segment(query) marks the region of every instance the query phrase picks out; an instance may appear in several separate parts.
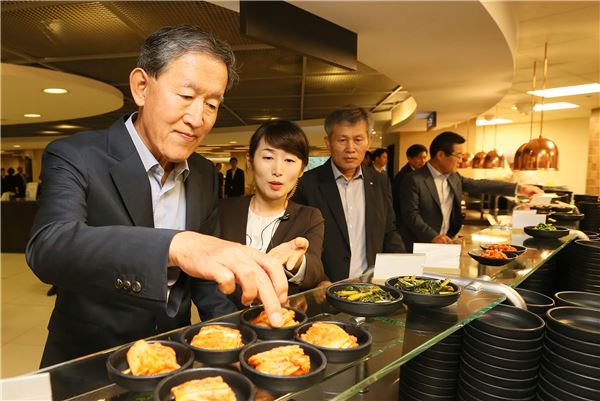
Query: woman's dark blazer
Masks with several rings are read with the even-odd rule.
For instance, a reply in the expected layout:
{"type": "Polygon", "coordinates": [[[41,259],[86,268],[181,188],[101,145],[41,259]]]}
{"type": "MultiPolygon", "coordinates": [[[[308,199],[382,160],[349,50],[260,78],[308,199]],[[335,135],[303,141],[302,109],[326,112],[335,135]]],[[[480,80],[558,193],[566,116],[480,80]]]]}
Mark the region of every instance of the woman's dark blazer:
{"type": "MultiPolygon", "coordinates": [[[[302,205],[289,201],[287,208],[275,232],[267,250],[298,237],[305,237],[309,242],[309,247],[306,255],[306,270],[304,279],[300,285],[290,283],[290,293],[312,288],[322,281],[326,279],[321,258],[323,244],[324,226],[324,220],[319,209],[302,205]]],[[[219,212],[221,231],[221,238],[246,245],[246,233],[248,212],[250,204],[251,196],[244,196],[219,200],[219,212]]]]}

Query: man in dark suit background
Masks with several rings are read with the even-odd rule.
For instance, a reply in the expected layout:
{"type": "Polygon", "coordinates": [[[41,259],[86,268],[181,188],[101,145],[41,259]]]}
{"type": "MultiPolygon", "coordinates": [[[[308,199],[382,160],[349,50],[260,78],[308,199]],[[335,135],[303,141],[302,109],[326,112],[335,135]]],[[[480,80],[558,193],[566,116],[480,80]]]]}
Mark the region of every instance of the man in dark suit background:
{"type": "Polygon", "coordinates": [[[230,162],[231,168],[227,170],[225,180],[225,193],[227,197],[232,197],[243,196],[245,191],[245,180],[244,171],[237,167],[238,163],[238,159],[235,157],[231,157],[230,162]]]}
{"type": "Polygon", "coordinates": [[[331,282],[358,276],[375,263],[375,254],[383,252],[405,252],[402,239],[396,230],[392,201],[390,181],[385,175],[376,172],[370,168],[361,168],[361,164],[371,143],[372,121],[370,114],[360,107],[348,106],[331,113],[325,120],[325,142],[331,155],[330,159],[322,165],[306,172],[300,180],[297,190],[293,198],[296,202],[320,209],[325,221],[325,229],[322,259],[326,274],[331,282]]]}
{"type": "Polygon", "coordinates": [[[392,189],[394,205],[394,209],[396,217],[396,224],[399,230],[400,229],[401,221],[401,196],[400,194],[401,184],[406,175],[424,166],[426,162],[428,152],[426,147],[421,144],[413,144],[406,151],[407,162],[398,172],[394,177],[392,184],[392,189]]]}
{"type": "Polygon", "coordinates": [[[527,185],[522,185],[517,188],[515,183],[491,180],[476,180],[464,177],[457,173],[465,151],[465,138],[455,133],[447,131],[440,134],[433,140],[430,146],[430,152],[431,158],[425,166],[407,175],[400,189],[402,221],[400,231],[406,244],[407,249],[411,250],[415,242],[451,243],[461,227],[462,219],[460,205],[462,192],[475,193],[488,193],[502,195],[514,195],[516,190],[520,193],[530,196],[542,192],[538,187],[527,185]]]}
{"type": "Polygon", "coordinates": [[[235,57],[229,45],[191,26],[162,28],[144,42],[136,68],[130,73],[130,89],[139,111],[119,120],[106,130],[79,133],[51,143],[44,151],[42,173],[44,189],[26,253],[28,263],[40,280],[57,286],[57,299],[48,328],[49,333],[41,365],[46,366],[190,324],[191,297],[201,313],[218,314],[224,311],[213,310],[216,289],[231,294],[237,282],[243,289],[242,300],[246,303],[260,295],[273,324],[281,326],[280,303],[286,300],[287,281],[279,263],[274,259],[243,245],[218,239],[217,178],[213,164],[194,152],[214,125],[223,96],[235,79],[235,57]]]}
{"type": "Polygon", "coordinates": [[[218,197],[223,199],[224,195],[224,176],[221,170],[222,170],[222,163],[218,162],[215,165],[215,167],[217,172],[218,182],[218,197]]]}

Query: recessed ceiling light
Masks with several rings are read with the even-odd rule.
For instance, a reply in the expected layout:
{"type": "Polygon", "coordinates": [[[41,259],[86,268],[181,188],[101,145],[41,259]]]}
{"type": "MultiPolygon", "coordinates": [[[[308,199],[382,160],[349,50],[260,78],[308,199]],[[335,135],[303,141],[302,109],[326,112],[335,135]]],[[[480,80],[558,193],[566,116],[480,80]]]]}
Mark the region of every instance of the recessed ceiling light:
{"type": "Polygon", "coordinates": [[[487,120],[483,119],[483,120],[480,119],[476,120],[476,126],[493,125],[512,123],[512,120],[501,118],[492,118],[494,119],[487,120]]]}
{"type": "Polygon", "coordinates": [[[50,130],[42,130],[44,131],[39,131],[39,133],[44,134],[58,134],[62,133],[60,131],[50,130]]]}
{"type": "Polygon", "coordinates": [[[230,144],[237,144],[237,141],[229,141],[230,144]]]}
{"type": "Polygon", "coordinates": [[[567,102],[555,102],[557,103],[537,104],[533,107],[536,112],[542,111],[542,109],[545,111],[557,110],[568,109],[577,108],[580,106],[579,105],[567,102]]]}
{"type": "Polygon", "coordinates": [[[55,125],[54,128],[61,129],[80,129],[85,127],[79,125],[63,124],[58,124],[60,125],[55,125]]]}
{"type": "Polygon", "coordinates": [[[28,113],[23,115],[25,116],[23,117],[30,118],[37,118],[41,117],[41,114],[33,113],[28,113]]]}
{"type": "Polygon", "coordinates": [[[16,144],[12,146],[15,148],[21,148],[21,145],[16,144]]]}
{"type": "Polygon", "coordinates": [[[549,98],[565,96],[579,95],[583,94],[596,93],[600,92],[600,83],[591,83],[593,84],[588,84],[571,86],[552,88],[544,90],[529,91],[526,93],[542,97],[549,98]]]}
{"type": "Polygon", "coordinates": [[[46,88],[42,90],[44,91],[42,92],[49,94],[65,94],[69,92],[66,89],[62,88],[46,88]]]}

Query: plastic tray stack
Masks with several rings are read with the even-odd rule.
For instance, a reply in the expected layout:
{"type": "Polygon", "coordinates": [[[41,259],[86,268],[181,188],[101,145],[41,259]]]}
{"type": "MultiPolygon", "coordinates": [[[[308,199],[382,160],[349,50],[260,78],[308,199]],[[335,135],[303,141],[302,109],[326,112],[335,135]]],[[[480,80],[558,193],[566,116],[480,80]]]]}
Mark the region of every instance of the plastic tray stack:
{"type": "Polygon", "coordinates": [[[576,240],[573,248],[571,260],[567,269],[561,269],[564,280],[560,280],[563,284],[561,290],[567,290],[600,293],[600,241],[594,241],[576,240]]]}
{"type": "MultiPolygon", "coordinates": [[[[547,310],[555,306],[555,300],[541,293],[525,289],[519,288],[514,289],[519,293],[524,300],[527,306],[527,310],[534,313],[540,317],[545,320],[547,310]]],[[[509,304],[507,299],[503,304],[509,304]]]]}
{"type": "Polygon", "coordinates": [[[461,358],[457,399],[464,401],[479,401],[483,400],[498,401],[514,400],[514,401],[534,399],[537,387],[537,373],[541,355],[545,324],[543,320],[532,312],[506,305],[498,305],[464,328],[462,357],[461,358]]]}
{"type": "Polygon", "coordinates": [[[538,384],[537,395],[538,399],[542,401],[569,400],[574,401],[587,401],[598,400],[600,395],[600,309],[564,306],[551,309],[547,312],[547,328],[544,341],[538,384]]]}
{"type": "Polygon", "coordinates": [[[456,393],[462,342],[462,330],[459,330],[415,357],[400,368],[400,387],[399,400],[406,401],[454,401],[456,393]]]}
{"type": "Polygon", "coordinates": [[[541,266],[519,286],[521,288],[541,293],[551,297],[556,291],[556,286],[557,262],[555,257],[552,257],[541,266]]]}

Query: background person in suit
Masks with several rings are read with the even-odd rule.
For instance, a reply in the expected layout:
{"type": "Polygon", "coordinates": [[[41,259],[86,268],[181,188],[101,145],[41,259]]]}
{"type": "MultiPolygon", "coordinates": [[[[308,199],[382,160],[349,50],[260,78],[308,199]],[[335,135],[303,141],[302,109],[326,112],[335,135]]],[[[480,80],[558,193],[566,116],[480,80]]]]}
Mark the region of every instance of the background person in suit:
{"type": "Polygon", "coordinates": [[[224,176],[221,170],[222,170],[222,163],[218,162],[215,165],[215,167],[217,172],[218,182],[218,197],[223,199],[224,195],[224,176]]]}
{"type": "Polygon", "coordinates": [[[227,197],[235,197],[244,195],[245,189],[245,180],[244,171],[237,167],[238,163],[238,159],[235,157],[231,157],[230,162],[231,168],[227,170],[225,180],[225,193],[227,197]]]}
{"type": "Polygon", "coordinates": [[[275,257],[288,272],[290,293],[312,288],[325,279],[321,257],[323,246],[324,221],[320,211],[315,208],[298,204],[289,200],[308,162],[309,152],[309,144],[305,134],[297,125],[289,121],[279,120],[265,123],[259,127],[250,140],[248,159],[248,167],[253,172],[256,189],[254,195],[224,199],[219,203],[219,212],[222,231],[221,238],[242,243],[275,257]]]}
{"type": "Polygon", "coordinates": [[[331,282],[358,276],[375,263],[375,254],[383,252],[405,252],[402,239],[396,230],[392,201],[390,181],[385,175],[377,173],[369,168],[361,168],[361,163],[371,142],[372,120],[369,113],[361,107],[347,106],[332,113],[325,119],[325,143],[332,157],[322,165],[305,173],[293,198],[296,202],[318,208],[325,219],[324,249],[322,259],[326,274],[331,282]]]}
{"type": "Polygon", "coordinates": [[[191,297],[201,313],[220,314],[211,303],[218,288],[226,294],[234,291],[236,282],[243,287],[243,302],[248,303],[259,295],[268,311],[272,324],[281,325],[280,303],[287,299],[287,281],[277,260],[248,247],[216,238],[218,230],[217,197],[217,177],[212,163],[194,152],[215,123],[220,102],[235,78],[234,54],[227,44],[191,26],[166,27],[149,36],[143,44],[137,67],[130,74],[130,89],[139,111],[120,119],[106,130],[80,133],[52,142],[44,151],[42,173],[44,189],[26,253],[28,264],[40,280],[57,286],[57,299],[49,325],[49,333],[41,365],[46,366],[190,324],[191,297]]]}
{"type": "MultiPolygon", "coordinates": [[[[515,195],[516,183],[488,180],[476,180],[464,177],[457,173],[460,164],[465,150],[464,144],[465,139],[458,134],[447,131],[438,135],[432,142],[430,146],[430,152],[431,158],[425,166],[408,175],[404,181],[400,191],[402,216],[401,233],[409,250],[415,242],[451,243],[461,227],[462,218],[460,207],[461,196],[463,191],[470,193],[488,193],[502,195],[515,195]]],[[[520,193],[530,196],[542,192],[537,186],[523,185],[518,188],[520,193]]]]}
{"type": "Polygon", "coordinates": [[[424,166],[426,162],[428,152],[426,147],[421,144],[413,144],[406,150],[407,162],[394,177],[392,184],[392,189],[394,204],[394,209],[396,216],[396,223],[399,230],[402,221],[401,218],[401,196],[400,194],[401,184],[406,175],[424,166]]]}
{"type": "Polygon", "coordinates": [[[388,154],[387,149],[383,148],[377,148],[373,153],[373,161],[372,166],[375,171],[379,173],[386,174],[385,168],[387,164],[388,160],[388,154]]]}

